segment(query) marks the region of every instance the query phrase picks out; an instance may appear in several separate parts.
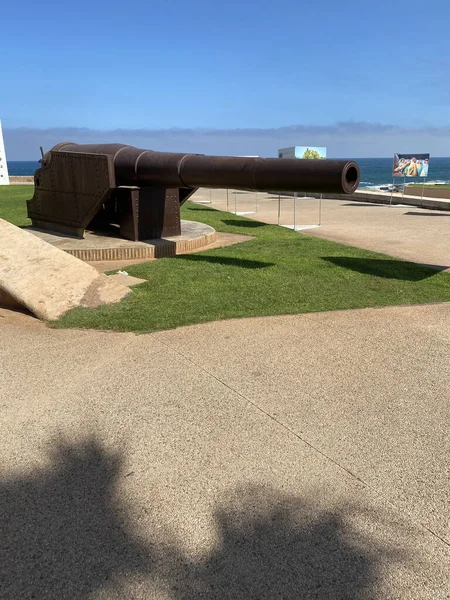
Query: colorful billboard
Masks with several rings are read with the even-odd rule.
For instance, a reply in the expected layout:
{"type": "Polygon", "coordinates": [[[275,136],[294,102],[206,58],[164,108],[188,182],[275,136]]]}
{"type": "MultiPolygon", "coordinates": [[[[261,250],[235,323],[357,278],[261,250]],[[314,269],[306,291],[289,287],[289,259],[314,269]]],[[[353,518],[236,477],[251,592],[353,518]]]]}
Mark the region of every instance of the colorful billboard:
{"type": "Polygon", "coordinates": [[[278,158],[287,158],[310,159],[326,159],[326,147],[300,146],[295,146],[293,147],[279,149],[278,154],[278,158]]]}
{"type": "Polygon", "coordinates": [[[305,147],[297,146],[295,154],[296,158],[307,159],[326,159],[326,147],[305,147]]]}
{"type": "Polygon", "coordinates": [[[398,154],[394,154],[393,177],[428,177],[429,162],[430,154],[398,154]]]}

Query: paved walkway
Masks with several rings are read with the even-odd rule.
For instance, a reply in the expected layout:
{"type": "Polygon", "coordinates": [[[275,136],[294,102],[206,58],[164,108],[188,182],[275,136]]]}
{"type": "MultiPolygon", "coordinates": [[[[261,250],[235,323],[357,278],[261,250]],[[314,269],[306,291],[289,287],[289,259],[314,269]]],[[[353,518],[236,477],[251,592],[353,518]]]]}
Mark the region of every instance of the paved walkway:
{"type": "Polygon", "coordinates": [[[108,599],[131,598],[192,599],[351,599],[448,598],[449,568],[448,496],[450,340],[450,304],[354,311],[221,322],[146,335],[48,329],[31,317],[0,311],[1,466],[0,497],[0,579],[3,599],[31,598],[108,599]]]}
{"type": "MultiPolygon", "coordinates": [[[[217,322],[148,335],[50,329],[29,316],[0,309],[0,597],[5,600],[23,598],[85,600],[139,599],[184,600],[342,599],[359,600],[440,599],[449,598],[449,454],[450,303],[217,322]]],[[[448,218],[407,215],[399,208],[348,206],[335,202],[323,211],[324,227],[311,231],[329,238],[353,234],[372,228],[372,235],[355,240],[379,250],[384,231],[377,219],[410,224],[415,235],[400,236],[396,257],[408,251],[420,261],[446,267],[446,246],[438,244],[448,218]],[[432,244],[431,224],[438,228],[432,244]],[[430,241],[418,249],[422,235],[430,241]]],[[[384,229],[387,250],[394,247],[399,230],[384,229]]],[[[312,212],[302,222],[311,224],[312,212]]]]}

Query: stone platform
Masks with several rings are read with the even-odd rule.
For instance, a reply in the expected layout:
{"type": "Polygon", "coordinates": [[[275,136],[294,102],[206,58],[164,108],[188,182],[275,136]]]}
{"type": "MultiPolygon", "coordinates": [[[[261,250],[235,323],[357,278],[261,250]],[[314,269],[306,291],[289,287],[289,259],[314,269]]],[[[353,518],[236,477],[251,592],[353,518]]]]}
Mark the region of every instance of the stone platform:
{"type": "Polygon", "coordinates": [[[136,242],[123,239],[112,229],[105,235],[86,231],[84,239],[76,238],[31,227],[26,228],[28,232],[32,233],[41,239],[66,252],[86,262],[99,261],[136,259],[148,258],[148,259],[174,256],[181,253],[199,249],[215,241],[216,231],[211,227],[202,223],[191,221],[181,221],[182,235],[136,242]]]}

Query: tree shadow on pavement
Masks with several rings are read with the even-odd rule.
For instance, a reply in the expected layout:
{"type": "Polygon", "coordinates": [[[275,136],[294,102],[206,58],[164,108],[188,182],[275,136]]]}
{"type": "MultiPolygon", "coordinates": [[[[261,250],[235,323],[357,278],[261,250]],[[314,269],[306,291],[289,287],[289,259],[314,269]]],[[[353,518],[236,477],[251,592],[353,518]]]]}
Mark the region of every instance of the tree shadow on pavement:
{"type": "Polygon", "coordinates": [[[3,600],[31,599],[42,600],[88,600],[94,596],[104,598],[166,598],[170,600],[195,600],[330,599],[362,600],[373,597],[373,587],[379,578],[379,561],[386,558],[384,551],[345,524],[345,509],[321,513],[316,504],[263,486],[243,486],[231,491],[217,503],[212,526],[213,548],[201,555],[195,547],[188,556],[185,539],[182,544],[162,519],[163,504],[157,504],[158,493],[148,493],[143,505],[141,493],[138,509],[126,506],[119,497],[119,491],[128,481],[122,458],[107,451],[95,440],[91,439],[77,445],[59,442],[53,452],[51,463],[45,469],[4,477],[0,482],[0,595],[3,600]]]}
{"type": "Polygon", "coordinates": [[[286,495],[264,486],[250,486],[235,489],[219,505],[214,514],[218,540],[213,550],[203,560],[191,565],[185,570],[186,576],[177,599],[188,600],[255,600],[279,598],[285,600],[314,599],[319,600],[332,599],[360,600],[372,597],[373,587],[379,575],[378,571],[379,549],[370,548],[367,540],[358,539],[347,527],[339,511],[318,513],[316,505],[294,496],[286,495]]]}
{"type": "Polygon", "coordinates": [[[126,572],[140,571],[147,572],[152,566],[152,553],[128,532],[120,506],[114,499],[114,490],[121,468],[121,457],[107,453],[92,439],[78,446],[60,443],[52,454],[50,467],[44,471],[36,471],[26,476],[2,478],[0,485],[0,595],[3,600],[31,599],[42,600],[83,600],[89,598],[92,592],[103,587],[116,577],[126,572]]]}
{"type": "Polygon", "coordinates": [[[415,263],[392,259],[378,259],[328,256],[321,258],[337,266],[352,270],[364,274],[371,275],[375,277],[408,281],[420,281],[436,275],[436,271],[430,269],[415,263]]]}

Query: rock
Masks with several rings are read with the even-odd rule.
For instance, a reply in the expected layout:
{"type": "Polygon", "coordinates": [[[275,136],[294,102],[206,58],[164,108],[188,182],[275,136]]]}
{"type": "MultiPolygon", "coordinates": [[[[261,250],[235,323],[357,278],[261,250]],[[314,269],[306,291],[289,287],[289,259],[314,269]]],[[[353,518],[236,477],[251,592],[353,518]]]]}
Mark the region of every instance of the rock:
{"type": "Polygon", "coordinates": [[[15,226],[0,218],[0,296],[5,304],[15,302],[24,307],[41,319],[55,320],[71,309],[78,306],[93,307],[108,303],[117,302],[130,293],[130,288],[98,272],[94,267],[38,238],[34,235],[15,226]]]}

